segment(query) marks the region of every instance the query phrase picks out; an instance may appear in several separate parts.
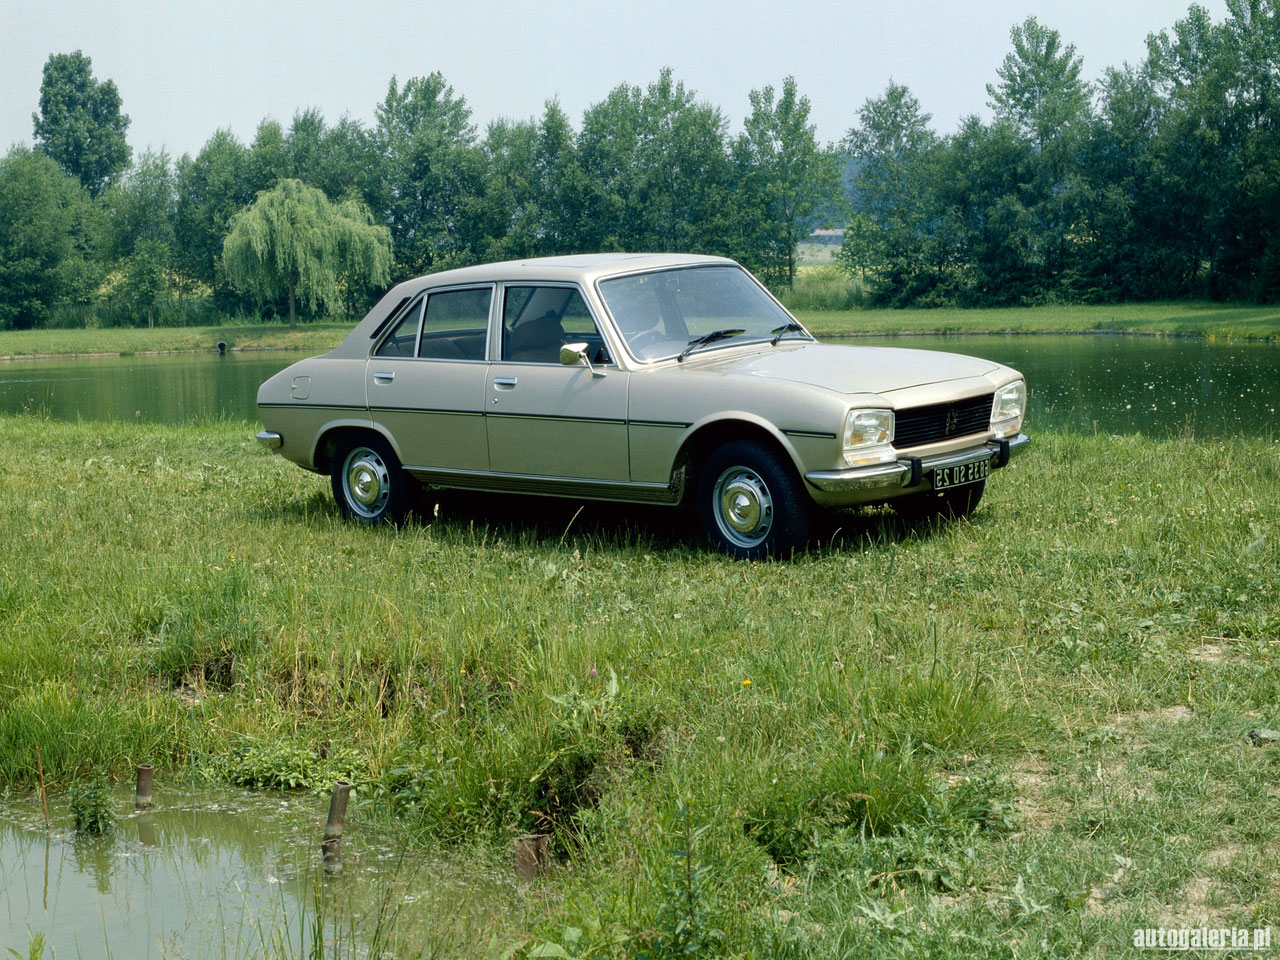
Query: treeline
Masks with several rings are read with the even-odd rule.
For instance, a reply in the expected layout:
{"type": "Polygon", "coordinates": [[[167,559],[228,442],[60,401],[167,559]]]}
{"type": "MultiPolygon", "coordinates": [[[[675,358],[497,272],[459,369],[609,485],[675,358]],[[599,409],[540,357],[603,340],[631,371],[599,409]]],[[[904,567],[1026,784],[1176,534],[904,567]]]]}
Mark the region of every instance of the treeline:
{"type": "MultiPolygon", "coordinates": [[[[835,146],[820,145],[794,80],[752,92],[740,134],[730,134],[727,118],[665,72],[645,87],[621,85],[586,110],[577,127],[554,100],[536,120],[496,120],[479,133],[466,103],[439,74],[392,82],[371,126],[346,117],[331,126],[317,110],[303,110],[287,125],[264,120],[248,145],[221,129],[193,156],[149,152],[130,158],[120,94],[80,53],[52,55],[44,69],[34,148],[17,147],[0,161],[0,325],[199,322],[225,313],[282,314],[306,269],[287,281],[243,266],[255,235],[244,222],[241,246],[228,258],[228,235],[258,200],[280,203],[303,198],[324,222],[326,199],[348,224],[386,232],[369,240],[378,270],[327,267],[323,297],[298,293],[310,312],[360,312],[385,282],[471,262],[587,251],[634,250],[707,252],[733,256],[778,289],[794,282],[798,245],[816,226],[845,226],[839,260],[878,303],[972,305],[1187,297],[1275,299],[1280,295],[1280,20],[1275,0],[1229,0],[1227,19],[1216,24],[1197,6],[1171,29],[1149,38],[1144,62],[1108,70],[1096,86],[1081,80],[1082,61],[1058,33],[1030,18],[1012,30],[1013,47],[987,88],[993,121],[969,117],[952,134],[938,134],[910,90],[895,84],[863,104],[847,137],[835,146]]],[[[303,266],[342,246],[337,241],[290,247],[303,266]]]]}
{"type": "Polygon", "coordinates": [[[1081,60],[1057,33],[1031,18],[1012,30],[1013,47],[988,89],[994,122],[968,118],[950,136],[935,135],[918,101],[898,84],[864,105],[845,143],[856,164],[854,199],[840,258],[853,272],[866,275],[880,301],[895,305],[979,305],[1197,297],[1280,299],[1280,11],[1272,0],[1228,0],[1229,16],[1218,24],[1196,5],[1170,30],[1151,36],[1144,62],[1107,70],[1096,87],[1081,80],[1081,60]]]}
{"type": "Polygon", "coordinates": [[[633,250],[713,252],[736,257],[777,286],[792,282],[797,244],[809,231],[818,204],[839,191],[839,154],[816,141],[808,104],[792,80],[753,92],[743,133],[731,138],[723,112],[698,100],[667,71],[645,88],[622,85],[587,110],[577,131],[554,100],[535,121],[495,120],[479,137],[466,103],[438,73],[400,83],[393,78],[371,128],[347,117],[330,127],[317,110],[299,111],[288,127],[267,119],[249,145],[219,129],[196,155],[173,160],[164,152],[145,152],[128,165],[115,150],[116,164],[82,162],[114,140],[122,146],[127,117],[95,125],[95,117],[120,116],[114,84],[93,79],[88,59],[78,53],[52,56],[46,66],[34,149],[16,148],[0,164],[0,321],[11,328],[92,317],[182,322],[205,310],[287,312],[285,284],[229,268],[240,260],[226,244],[240,215],[257,202],[267,207],[306,195],[302,185],[320,190],[333,206],[390,231],[391,270],[343,271],[329,296],[309,298],[323,312],[358,313],[386,282],[473,262],[590,251],[633,250]],[[91,109],[57,111],[58,105],[90,103],[91,109]],[[80,137],[76,150],[61,146],[80,137]]]}

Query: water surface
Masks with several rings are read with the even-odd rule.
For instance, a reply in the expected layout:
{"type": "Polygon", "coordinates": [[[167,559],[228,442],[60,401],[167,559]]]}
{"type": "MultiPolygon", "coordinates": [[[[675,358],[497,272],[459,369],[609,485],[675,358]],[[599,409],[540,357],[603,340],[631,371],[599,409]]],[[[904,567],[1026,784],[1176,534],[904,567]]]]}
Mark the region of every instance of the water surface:
{"type": "Polygon", "coordinates": [[[394,930],[394,940],[418,944],[399,955],[415,957],[424,942],[465,944],[500,915],[515,893],[514,881],[380,842],[378,835],[350,821],[343,842],[343,875],[327,878],[319,866],[319,848],[327,805],[323,798],[284,796],[219,787],[157,787],[157,807],[137,814],[127,793],[115,794],[116,828],[102,839],[75,835],[65,803],[50,799],[52,829],[46,830],[38,799],[0,803],[0,955],[11,947],[25,957],[32,934],[44,936],[47,957],[147,957],[238,958],[262,955],[309,956],[318,916],[330,955],[359,957],[378,936],[378,927],[394,930]]]}
{"type": "MultiPolygon", "coordinates": [[[[1229,342],[1198,339],[1080,335],[912,336],[833,339],[850,345],[911,347],[976,355],[1011,365],[1026,374],[1030,390],[1029,430],[1046,427],[1115,433],[1141,433],[1161,437],[1189,430],[1201,437],[1235,435],[1274,436],[1280,386],[1280,345],[1266,342],[1229,342]]],[[[179,422],[212,417],[257,421],[256,394],[260,382],[304,356],[295,350],[218,355],[208,354],[0,362],[0,412],[34,412],[60,419],[179,422]]]]}

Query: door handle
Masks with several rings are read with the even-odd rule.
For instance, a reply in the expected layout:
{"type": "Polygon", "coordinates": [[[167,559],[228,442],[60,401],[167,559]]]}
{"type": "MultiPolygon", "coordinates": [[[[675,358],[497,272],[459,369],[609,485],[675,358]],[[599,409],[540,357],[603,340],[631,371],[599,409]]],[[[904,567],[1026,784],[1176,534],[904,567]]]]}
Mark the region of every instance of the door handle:
{"type": "Polygon", "coordinates": [[[373,375],[375,382],[384,383],[389,383],[393,381],[395,377],[394,371],[375,371],[373,375]]]}
{"type": "Polygon", "coordinates": [[[517,384],[517,377],[496,377],[493,381],[494,385],[500,389],[507,389],[514,388],[517,384]]]}

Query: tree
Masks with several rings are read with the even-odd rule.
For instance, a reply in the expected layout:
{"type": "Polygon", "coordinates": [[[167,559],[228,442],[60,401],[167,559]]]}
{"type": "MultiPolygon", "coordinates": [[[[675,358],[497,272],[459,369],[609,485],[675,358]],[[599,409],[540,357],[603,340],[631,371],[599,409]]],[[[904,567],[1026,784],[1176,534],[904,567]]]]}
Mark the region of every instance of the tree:
{"type": "Polygon", "coordinates": [[[622,85],[585,112],[577,156],[590,191],[583,198],[582,246],[599,249],[711,252],[722,250],[729,231],[730,168],[726,148],[726,121],[718,108],[697,101],[694,93],[673,79],[671,69],[664,69],[657,80],[644,89],[622,85]]]}
{"type": "Polygon", "coordinates": [[[392,260],[391,237],[386,227],[375,225],[366,206],[354,198],[332,205],[320,190],[295,179],[285,178],[269,191],[261,192],[250,208],[235,216],[223,247],[223,265],[229,280],[245,293],[262,298],[288,297],[290,329],[296,325],[296,303],[299,299],[310,310],[334,313],[341,307],[345,288],[387,284],[392,260]]]}
{"type": "Polygon", "coordinates": [[[537,128],[537,140],[534,151],[534,189],[540,213],[535,250],[540,256],[578,252],[585,249],[581,229],[585,203],[591,189],[578,159],[577,137],[567,117],[556,100],[546,102],[543,116],[537,128]]]}
{"type": "Polygon", "coordinates": [[[1076,129],[1089,114],[1089,87],[1080,77],[1082,63],[1073,45],[1062,46],[1059,31],[1040,25],[1032,15],[1011,29],[1010,35],[1015,49],[1006,56],[997,73],[1001,83],[986,86],[997,119],[1008,120],[1032,139],[1042,149],[1066,131],[1076,129]]]}
{"type": "Polygon", "coordinates": [[[776,253],[765,257],[760,265],[768,274],[784,273],[787,286],[794,282],[796,248],[813,228],[813,217],[820,204],[830,200],[840,186],[839,160],[834,152],[822,149],[816,141],[815,127],[809,123],[810,103],[807,97],[798,96],[794,77],[786,77],[776,105],[771,85],[749,93],[753,113],[746,119],[740,141],[748,167],[747,182],[738,185],[751,191],[753,212],[764,220],[764,232],[774,241],[767,246],[776,253]]]}
{"type": "Polygon", "coordinates": [[[54,161],[42,153],[19,147],[0,160],[0,328],[28,328],[40,325],[46,319],[50,306],[59,300],[86,299],[102,276],[93,258],[101,235],[100,217],[80,182],[64,173],[54,161]]]}
{"type": "Polygon", "coordinates": [[[98,81],[93,77],[90,59],[78,50],[72,53],[51,55],[44,65],[39,101],[39,111],[32,115],[36,143],[70,175],[77,178],[94,197],[102,193],[116,175],[127,167],[131,152],[125,137],[130,118],[121,113],[121,98],[113,80],[98,81]]]}
{"type": "Polygon", "coordinates": [[[855,161],[853,213],[871,222],[859,222],[842,257],[846,264],[873,272],[878,299],[903,305],[925,294],[937,286],[938,278],[930,259],[930,241],[939,228],[932,178],[940,142],[929,126],[931,118],[905,86],[891,82],[882,96],[866,100],[859,111],[859,125],[848,132],[844,144],[855,161]],[[878,240],[870,236],[872,225],[880,231],[878,240]],[[879,256],[880,263],[871,262],[871,256],[879,256]]]}
{"type": "Polygon", "coordinates": [[[156,309],[168,299],[168,268],[172,250],[166,242],[153,239],[141,239],[136,244],[130,255],[124,263],[125,269],[124,281],[121,292],[126,303],[133,309],[146,315],[148,328],[154,327],[156,309]]]}
{"type": "Polygon", "coordinates": [[[125,177],[111,187],[103,200],[109,231],[112,255],[120,260],[125,269],[124,299],[135,309],[146,314],[149,327],[154,326],[155,309],[169,298],[169,272],[173,260],[174,224],[176,202],[174,173],[167,153],[148,151],[141,155],[125,177]]]}
{"type": "Polygon", "coordinates": [[[174,223],[178,264],[181,273],[195,282],[217,292],[221,280],[220,267],[224,239],[229,231],[232,217],[250,204],[255,195],[249,186],[249,151],[229,130],[217,130],[195,157],[184,155],[176,165],[177,197],[174,223]]]}
{"type": "Polygon", "coordinates": [[[1059,33],[1030,17],[1010,30],[1014,48],[997,71],[1001,82],[987,87],[997,122],[1010,123],[1038,153],[1018,191],[1015,205],[1027,214],[1031,241],[1027,251],[1035,274],[1030,295],[1035,298],[1056,295],[1076,284],[1085,224],[1093,200],[1082,165],[1082,153],[1092,128],[1091,89],[1080,77],[1082,62],[1073,45],[1063,45],[1059,33]]]}
{"type": "Polygon", "coordinates": [[[377,109],[377,127],[374,137],[379,149],[384,174],[381,195],[375,205],[390,228],[400,269],[408,273],[425,273],[431,268],[466,259],[476,240],[465,231],[464,212],[468,203],[481,189],[484,167],[475,143],[475,131],[465,102],[437,71],[426,77],[411,78],[401,87],[393,76],[383,103],[377,109]]]}
{"type": "Polygon", "coordinates": [[[176,183],[172,165],[168,153],[147,151],[143,153],[123,177],[109,189],[102,201],[111,231],[112,253],[117,257],[130,257],[138,241],[147,240],[168,246],[173,242],[176,201],[176,183]]]}

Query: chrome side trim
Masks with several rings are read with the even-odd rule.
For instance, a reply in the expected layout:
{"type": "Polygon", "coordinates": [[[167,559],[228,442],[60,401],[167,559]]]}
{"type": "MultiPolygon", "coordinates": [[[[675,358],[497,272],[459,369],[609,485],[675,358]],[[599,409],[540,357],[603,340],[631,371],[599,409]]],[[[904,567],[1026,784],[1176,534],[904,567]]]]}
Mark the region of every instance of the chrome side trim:
{"type": "Polygon", "coordinates": [[[675,504],[680,498],[679,484],[640,483],[501,473],[474,470],[444,469],[410,465],[404,469],[421,482],[432,486],[572,498],[582,498],[660,504],[675,504]]]}
{"type": "MultiPolygon", "coordinates": [[[[888,491],[911,485],[915,457],[886,464],[844,470],[808,472],[804,479],[823,492],[835,493],[884,489],[888,491]]],[[[919,471],[916,478],[940,468],[954,466],[986,458],[994,458],[993,468],[1002,466],[1004,441],[990,441],[978,446],[955,452],[918,459],[919,471]]],[[[1030,444],[1030,438],[1023,433],[1007,441],[1009,458],[1019,454],[1030,444]]]]}
{"type": "Polygon", "coordinates": [[[255,438],[265,446],[270,449],[279,449],[282,445],[282,437],[278,432],[264,430],[257,433],[255,438]]]}

